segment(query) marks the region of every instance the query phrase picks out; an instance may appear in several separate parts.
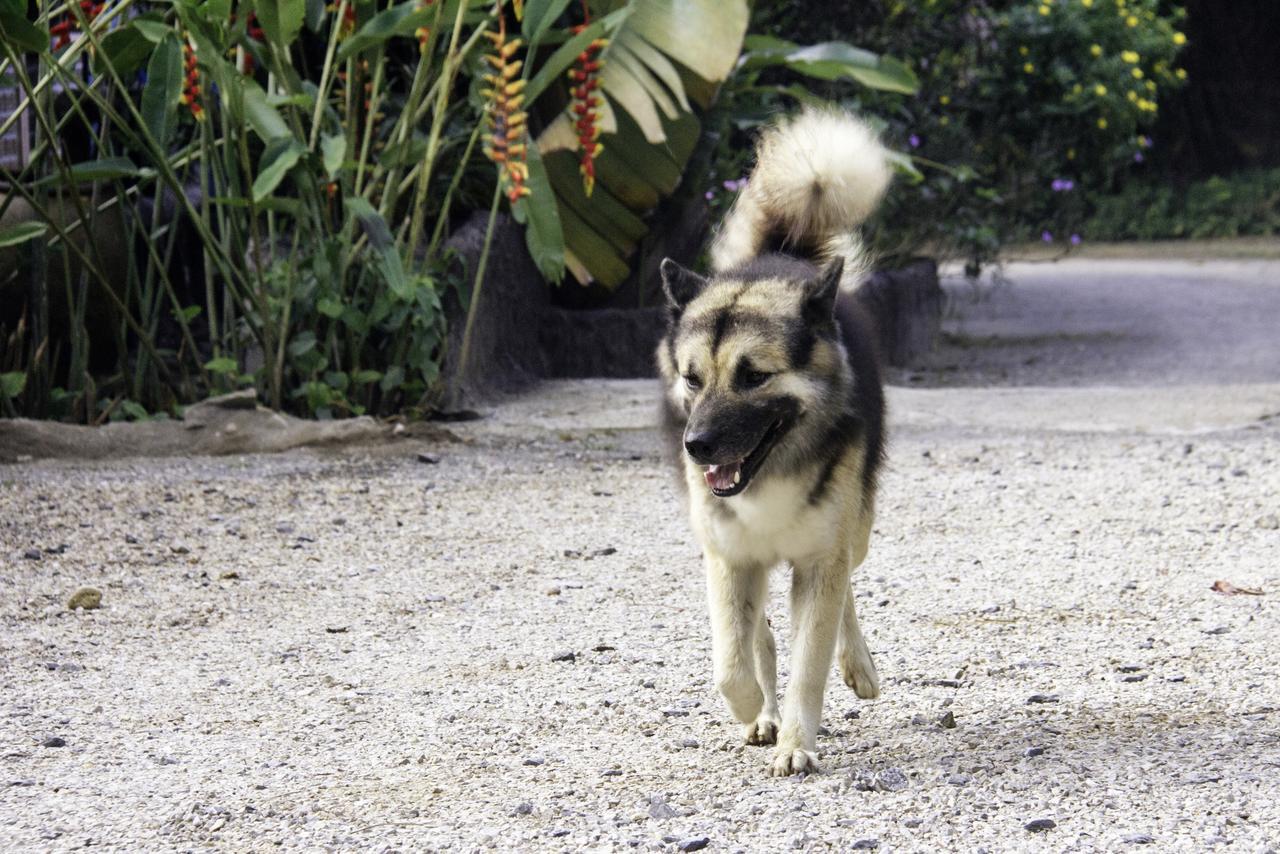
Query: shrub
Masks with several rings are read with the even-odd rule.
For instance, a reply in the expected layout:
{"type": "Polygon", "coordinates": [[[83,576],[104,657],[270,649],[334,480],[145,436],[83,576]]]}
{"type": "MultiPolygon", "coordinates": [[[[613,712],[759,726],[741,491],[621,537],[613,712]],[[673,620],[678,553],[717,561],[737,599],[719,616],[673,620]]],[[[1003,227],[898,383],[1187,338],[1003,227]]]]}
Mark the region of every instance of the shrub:
{"type": "Polygon", "coordinates": [[[1130,183],[1117,193],[1093,198],[1094,212],[1080,229],[1089,240],[1153,240],[1183,238],[1213,238],[1280,234],[1280,168],[1239,173],[1228,178],[1215,177],[1180,188],[1166,184],[1130,183]]]}

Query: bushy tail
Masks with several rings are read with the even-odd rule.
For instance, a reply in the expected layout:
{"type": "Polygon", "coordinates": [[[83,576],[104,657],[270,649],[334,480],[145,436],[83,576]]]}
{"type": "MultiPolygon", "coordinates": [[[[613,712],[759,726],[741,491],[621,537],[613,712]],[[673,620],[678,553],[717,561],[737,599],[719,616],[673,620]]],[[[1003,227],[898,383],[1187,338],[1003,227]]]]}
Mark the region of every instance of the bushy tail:
{"type": "Polygon", "coordinates": [[[807,108],[797,115],[783,120],[764,131],[758,143],[756,164],[744,189],[725,220],[711,250],[713,270],[723,272],[748,261],[765,251],[782,250],[822,264],[838,256],[845,259],[844,285],[857,285],[868,266],[856,229],[872,215],[892,179],[886,151],[873,130],[866,123],[844,110],[807,108]]]}

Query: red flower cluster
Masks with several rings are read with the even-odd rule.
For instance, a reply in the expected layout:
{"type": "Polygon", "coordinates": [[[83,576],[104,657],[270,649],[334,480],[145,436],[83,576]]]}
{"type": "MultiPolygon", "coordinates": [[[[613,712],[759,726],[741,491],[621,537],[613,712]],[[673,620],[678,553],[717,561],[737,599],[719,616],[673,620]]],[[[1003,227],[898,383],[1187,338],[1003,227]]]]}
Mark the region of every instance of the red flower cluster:
{"type": "MultiPolygon", "coordinates": [[[[593,191],[596,177],[595,160],[602,152],[603,146],[598,140],[601,132],[597,108],[601,105],[601,97],[596,93],[599,87],[599,73],[603,66],[599,54],[607,44],[606,39],[595,39],[578,56],[568,74],[571,84],[571,97],[570,110],[580,149],[580,166],[585,194],[590,197],[593,191]]],[[[572,29],[575,34],[579,33],[586,27],[585,23],[572,29]]]]}
{"type": "MultiPolygon", "coordinates": [[[[348,0],[343,13],[342,19],[339,23],[339,40],[344,39],[353,33],[355,29],[357,21],[355,5],[354,0],[348,0]]],[[[327,6],[327,10],[336,12],[341,5],[340,1],[327,6]]]]}
{"type": "Polygon", "coordinates": [[[185,78],[182,92],[179,98],[180,103],[187,105],[193,117],[198,121],[203,121],[206,117],[205,111],[199,100],[201,89],[199,83],[199,74],[196,55],[188,34],[184,34],[184,38],[182,47],[185,73],[185,78]]]}
{"type": "MultiPolygon", "coordinates": [[[[420,26],[415,31],[415,36],[418,38],[420,53],[424,54],[428,51],[429,40],[431,32],[429,27],[425,26],[420,26]]],[[[425,9],[433,4],[436,0],[418,0],[417,9],[421,10],[425,9]]]]}
{"type": "Polygon", "coordinates": [[[523,44],[520,39],[507,40],[504,18],[498,16],[499,32],[484,34],[493,42],[494,52],[483,57],[494,70],[482,77],[489,86],[482,92],[489,100],[486,110],[490,134],[484,144],[484,154],[491,160],[498,164],[507,184],[506,195],[512,204],[531,193],[526,184],[528,177],[526,132],[527,128],[527,114],[521,109],[524,99],[523,90],[528,82],[517,78],[524,61],[511,59],[523,44]]]}
{"type": "MultiPolygon", "coordinates": [[[[71,40],[71,34],[76,28],[76,21],[70,16],[64,16],[61,20],[50,26],[50,36],[54,39],[53,50],[58,50],[68,45],[71,40]]],[[[95,3],[91,0],[82,0],[79,4],[81,10],[87,20],[92,21],[102,12],[105,6],[104,2],[95,3]]]]}

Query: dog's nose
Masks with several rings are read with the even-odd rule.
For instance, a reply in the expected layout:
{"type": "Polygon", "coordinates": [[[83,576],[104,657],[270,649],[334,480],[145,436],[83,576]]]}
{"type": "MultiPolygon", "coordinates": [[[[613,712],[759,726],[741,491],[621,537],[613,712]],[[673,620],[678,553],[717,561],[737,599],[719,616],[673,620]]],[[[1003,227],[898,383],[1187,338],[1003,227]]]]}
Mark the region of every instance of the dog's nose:
{"type": "Polygon", "coordinates": [[[717,442],[715,436],[709,432],[702,432],[690,435],[686,433],[684,444],[687,452],[691,458],[698,462],[707,462],[715,451],[717,442]]]}

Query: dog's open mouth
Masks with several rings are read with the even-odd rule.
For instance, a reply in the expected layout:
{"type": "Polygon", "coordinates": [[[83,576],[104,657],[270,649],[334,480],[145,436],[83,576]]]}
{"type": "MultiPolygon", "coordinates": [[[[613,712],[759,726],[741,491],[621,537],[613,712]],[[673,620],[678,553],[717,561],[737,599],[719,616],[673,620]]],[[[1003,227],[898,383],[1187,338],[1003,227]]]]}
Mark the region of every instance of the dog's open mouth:
{"type": "Polygon", "coordinates": [[[742,493],[782,433],[783,421],[779,420],[772,424],[755,448],[744,458],[734,462],[724,464],[707,466],[704,473],[705,479],[713,494],[719,497],[729,497],[742,493]]]}

